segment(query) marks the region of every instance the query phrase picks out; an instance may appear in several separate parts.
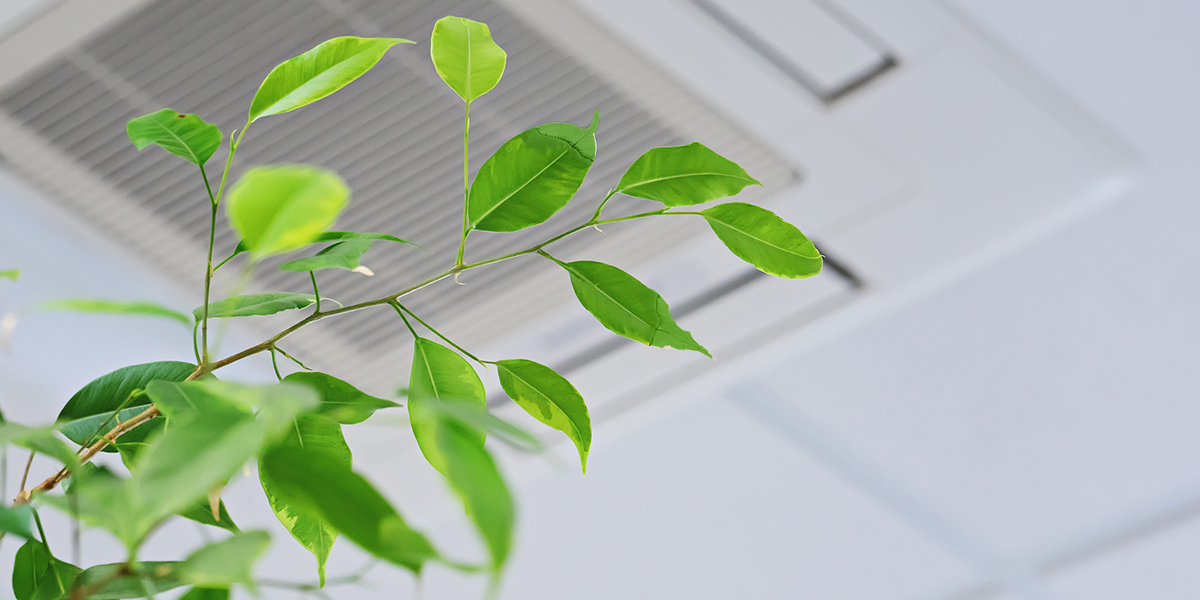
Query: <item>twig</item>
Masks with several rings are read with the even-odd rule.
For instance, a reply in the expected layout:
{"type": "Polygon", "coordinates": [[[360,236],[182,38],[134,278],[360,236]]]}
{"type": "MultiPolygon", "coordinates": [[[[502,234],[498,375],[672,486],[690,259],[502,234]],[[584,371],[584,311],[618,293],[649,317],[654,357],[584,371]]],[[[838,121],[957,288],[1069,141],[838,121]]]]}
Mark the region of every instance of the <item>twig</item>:
{"type": "Polygon", "coordinates": [[[28,477],[33,459],[36,453],[35,451],[31,451],[29,457],[25,466],[20,485],[19,493],[24,493],[28,477]]]}

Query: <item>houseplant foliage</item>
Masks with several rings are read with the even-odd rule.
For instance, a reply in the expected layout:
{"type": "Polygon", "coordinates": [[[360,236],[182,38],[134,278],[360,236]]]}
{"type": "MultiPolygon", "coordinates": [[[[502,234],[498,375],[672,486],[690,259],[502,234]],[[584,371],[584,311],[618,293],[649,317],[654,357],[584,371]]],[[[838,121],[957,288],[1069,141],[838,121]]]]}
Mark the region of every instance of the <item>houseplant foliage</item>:
{"type": "MultiPolygon", "coordinates": [[[[249,463],[256,463],[263,492],[282,524],[315,558],[318,586],[326,585],[325,563],[337,538],[344,538],[380,560],[417,574],[433,562],[498,580],[511,551],[515,503],[485,441],[488,437],[521,449],[537,449],[539,439],[488,414],[478,368],[495,369],[505,393],[533,417],[572,441],[585,470],[592,436],[586,401],[571,383],[549,367],[524,358],[484,359],[457,345],[403,304],[404,298],[438,280],[509,259],[546,260],[560,267],[582,306],[612,332],[651,346],[710,353],[673,319],[667,300],[619,267],[593,261],[563,261],[553,255],[553,243],[589,227],[637,219],[673,217],[703,218],[732,253],[767,273],[792,279],[819,273],[821,254],[799,230],[763,208],[737,201],[698,208],[759,183],[739,166],[700,144],[650,149],[632,164],[587,221],[518,252],[467,263],[464,252],[471,231],[511,232],[542,224],[573,199],[597,155],[598,113],[587,126],[550,122],[521,133],[498,148],[471,181],[468,160],[471,106],[500,81],[507,57],[483,23],[448,16],[435,24],[430,54],[437,73],[464,103],[462,236],[454,262],[438,276],[383,297],[340,304],[320,295],[317,276],[325,269],[355,269],[373,246],[408,243],[388,233],[329,231],[350,200],[351,190],[335,172],[312,165],[272,165],[249,168],[236,183],[227,179],[240,143],[254,122],[300,109],[350,84],[406,39],[335,37],[275,68],[260,85],[242,129],[227,135],[198,116],[165,109],[130,120],[127,133],[138,150],[153,145],[195,165],[205,185],[211,225],[202,304],[189,315],[150,303],[65,299],[39,308],[166,317],[192,324],[195,362],[165,361],[129,366],[97,378],[69,399],[55,424],[41,428],[0,422],[0,441],[61,461],[62,468],[40,483],[22,488],[11,508],[0,509],[0,531],[24,540],[11,571],[17,600],[144,597],[188,585],[187,598],[225,598],[234,584],[256,589],[252,566],[270,542],[265,532],[239,530],[220,497],[223,486],[249,463]],[[279,346],[290,334],[316,321],[377,307],[381,318],[400,318],[414,340],[406,409],[419,450],[454,490],[479,534],[488,558],[483,564],[467,564],[443,553],[355,468],[342,429],[400,404],[362,392],[352,383],[308,369],[279,346]],[[124,561],[85,567],[64,562],[62,549],[48,547],[38,510],[63,510],[88,525],[106,530],[129,550],[124,561]],[[295,253],[281,268],[309,280],[313,294],[263,293],[212,299],[212,273],[235,257],[250,267],[268,256],[295,253]],[[149,535],[172,518],[185,518],[230,532],[181,561],[153,562],[138,552],[149,535]],[[296,312],[297,322],[262,342],[221,358],[210,351],[209,331],[214,320],[296,312]],[[280,382],[269,386],[246,386],[218,379],[217,372],[231,363],[269,352],[280,382]],[[660,202],[657,211],[604,219],[604,205],[621,194],[660,202]],[[221,212],[241,240],[231,257],[214,265],[213,240],[221,212]],[[129,474],[97,466],[91,460],[100,452],[118,452],[129,474]],[[209,180],[209,162],[228,138],[228,153],[220,177],[209,180]],[[304,368],[283,378],[277,366],[280,354],[304,368]]],[[[15,280],[15,270],[0,275],[15,280]]]]}

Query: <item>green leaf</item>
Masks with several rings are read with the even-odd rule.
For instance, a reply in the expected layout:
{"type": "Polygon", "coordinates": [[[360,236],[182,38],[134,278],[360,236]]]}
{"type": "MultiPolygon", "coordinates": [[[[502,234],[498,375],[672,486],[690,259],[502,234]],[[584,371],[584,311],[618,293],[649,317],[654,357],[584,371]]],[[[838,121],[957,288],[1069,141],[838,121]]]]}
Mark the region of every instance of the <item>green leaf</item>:
{"type": "Polygon", "coordinates": [[[544,222],[568,203],[581,185],[596,157],[596,142],[594,134],[598,125],[598,110],[587,130],[568,123],[551,123],[532,128],[509,140],[487,160],[474,179],[467,202],[470,228],[480,230],[502,232],[515,231],[544,222]]]}
{"type": "Polygon", "coordinates": [[[194,587],[178,599],[180,600],[229,600],[230,594],[228,587],[221,588],[201,587],[194,587]]]}
{"type": "Polygon", "coordinates": [[[254,260],[297,249],[312,242],[333,223],[348,201],[350,190],[342,178],[332,171],[307,166],[283,165],[270,167],[255,167],[246,172],[230,192],[227,202],[227,214],[231,225],[241,237],[254,260]]]}
{"type": "Polygon", "coordinates": [[[31,540],[34,536],[31,529],[32,517],[32,508],[28,505],[19,505],[11,508],[5,507],[0,507],[0,532],[11,533],[31,540]]]}
{"type": "MultiPolygon", "coordinates": [[[[270,315],[287,310],[302,309],[312,305],[315,301],[315,296],[308,294],[302,294],[286,292],[272,292],[245,295],[232,297],[214,302],[209,305],[209,318],[222,318],[270,315]]],[[[193,314],[198,322],[203,316],[203,307],[199,307],[193,310],[193,314]]]]}
{"type": "Polygon", "coordinates": [[[586,473],[586,462],[591,440],[591,425],[587,407],[581,395],[571,383],[549,367],[523,358],[497,361],[499,379],[505,393],[529,414],[543,423],[566,434],[576,445],[581,462],[581,469],[586,473]]]}
{"type": "Polygon", "coordinates": [[[42,311],[68,311],[90,313],[162,317],[178,321],[190,326],[192,322],[185,314],[152,302],[139,301],[129,302],[100,299],[64,299],[44,302],[36,305],[35,310],[42,311]]]}
{"type": "Polygon", "coordinates": [[[544,451],[544,445],[537,437],[522,429],[487,412],[486,408],[473,403],[461,402],[443,402],[439,403],[427,403],[426,408],[442,415],[456,420],[478,431],[483,431],[497,440],[523,452],[534,453],[544,451]]]}
{"type": "Polygon", "coordinates": [[[395,402],[365,394],[347,382],[324,373],[316,372],[296,372],[285,377],[284,381],[309,386],[319,394],[321,403],[317,410],[318,413],[326,416],[341,424],[356,424],[368,419],[376,410],[401,406],[395,402]]]}
{"type": "MultiPolygon", "coordinates": [[[[58,423],[55,427],[68,438],[82,446],[86,446],[110,431],[120,423],[129,420],[149,408],[151,404],[148,399],[143,396],[134,399],[127,408],[123,409],[114,418],[114,410],[71,421],[58,423]]],[[[161,423],[148,422],[134,430],[140,432],[139,437],[144,437],[157,430],[161,427],[161,423]]],[[[127,444],[130,449],[136,447],[140,444],[126,440],[124,434],[119,442],[127,444]]]]}
{"type": "Polygon", "coordinates": [[[385,560],[419,574],[425,561],[439,557],[437,552],[425,537],[408,526],[393,506],[366,480],[349,469],[343,461],[323,453],[292,447],[273,448],[262,457],[260,465],[272,482],[274,490],[291,504],[317,516],[362,549],[385,560]]]}
{"type": "MultiPolygon", "coordinates": [[[[312,553],[317,561],[317,569],[321,587],[325,585],[325,565],[337,534],[333,528],[323,522],[319,516],[307,510],[305,506],[295,506],[288,502],[287,498],[277,491],[277,487],[265,469],[260,466],[259,475],[264,492],[276,516],[298,542],[312,553]]],[[[271,448],[301,450],[309,454],[320,454],[341,465],[349,472],[352,468],[352,454],[344,439],[340,426],[337,422],[323,416],[310,414],[297,417],[295,425],[284,440],[276,444],[271,448]]]]}
{"type": "Polygon", "coordinates": [[[225,588],[237,582],[252,590],[256,589],[252,571],[254,563],[264,554],[270,542],[270,535],[265,531],[256,530],[235,534],[225,540],[209,544],[192,553],[180,566],[181,576],[183,580],[196,586],[225,588]]]}
{"type": "MultiPolygon", "coordinates": [[[[322,233],[314,240],[310,243],[314,244],[317,243],[335,241],[357,240],[376,241],[374,240],[397,242],[395,243],[407,244],[427,252],[430,252],[425,248],[412,242],[387,234],[355,232],[336,232],[330,231],[322,233]]],[[[226,261],[240,254],[248,251],[244,241],[239,241],[234,251],[226,260],[226,261]]]]}
{"type": "Polygon", "coordinates": [[[164,592],[185,584],[180,578],[182,563],[177,561],[138,562],[137,567],[140,575],[128,572],[126,563],[116,563],[99,565],[86,569],[78,576],[77,584],[80,588],[107,581],[108,582],[87,597],[91,598],[119,599],[136,598],[143,598],[147,596],[147,589],[152,594],[164,592]]]}
{"type": "MultiPolygon", "coordinates": [[[[93,380],[76,393],[65,405],[57,418],[66,437],[77,444],[84,445],[90,442],[100,424],[136,391],[145,389],[149,382],[157,380],[180,382],[190,376],[197,365],[176,361],[162,361],[124,367],[93,380]],[[71,423],[89,417],[100,417],[92,421],[75,426],[71,423]]],[[[151,421],[128,432],[120,438],[123,443],[135,443],[144,441],[149,434],[161,428],[161,423],[151,421]]],[[[132,401],[128,407],[129,411],[148,408],[150,403],[144,399],[132,401]]],[[[121,417],[128,419],[129,413],[123,411],[121,417]]],[[[106,433],[114,425],[110,424],[102,433],[106,433]]],[[[111,448],[106,448],[105,452],[117,452],[111,448]]]]}
{"type": "Polygon", "coordinates": [[[0,270],[0,279],[8,279],[14,281],[18,281],[21,271],[14,269],[10,270],[0,270]]]}
{"type": "Polygon", "coordinates": [[[83,569],[53,558],[41,542],[29,540],[17,552],[14,558],[12,581],[14,594],[17,600],[32,600],[36,598],[59,598],[69,590],[71,584],[83,569]]]}
{"type": "Polygon", "coordinates": [[[666,347],[697,351],[711,358],[711,354],[693,339],[692,335],[678,326],[671,315],[668,305],[660,295],[627,273],[613,266],[593,261],[578,261],[566,263],[554,260],[569,272],[573,288],[581,304],[604,326],[615,333],[651,346],[666,347]]]}
{"type": "MultiPolygon", "coordinates": [[[[417,337],[415,341],[413,363],[411,368],[408,401],[409,418],[414,435],[422,452],[429,463],[444,474],[444,466],[432,436],[431,428],[440,417],[431,405],[456,402],[472,404],[481,408],[486,408],[486,393],[479,376],[465,359],[454,351],[428,339],[417,337]]],[[[486,431],[473,427],[472,432],[477,444],[482,447],[486,437],[486,431]]]]}
{"type": "Polygon", "coordinates": [[[130,140],[139,151],[152,144],[156,144],[170,153],[185,159],[199,166],[204,165],[221,145],[223,135],[219,128],[202,120],[199,116],[192,114],[180,114],[170,109],[163,109],[156,112],[134,118],[127,123],[127,132],[130,140]]]}
{"type": "Polygon", "coordinates": [[[231,518],[223,501],[218,503],[218,512],[219,520],[214,518],[207,498],[201,498],[194,502],[186,508],[178,512],[179,516],[202,524],[220,528],[235,533],[241,531],[231,518]]]}
{"type": "Polygon", "coordinates": [[[118,476],[105,467],[99,467],[89,463],[72,474],[69,492],[73,498],[45,494],[38,496],[39,501],[70,515],[78,515],[79,519],[88,524],[109,531],[129,549],[136,548],[159,519],[169,514],[152,514],[144,510],[139,498],[132,494],[128,480],[118,476]]]}
{"type": "Polygon", "coordinates": [[[486,544],[490,553],[492,571],[499,572],[506,560],[511,548],[515,510],[511,495],[490,454],[477,442],[477,433],[474,428],[443,413],[438,415],[429,431],[442,464],[441,471],[464,504],[466,510],[486,544]]]}
{"type": "Polygon", "coordinates": [[[333,244],[323,249],[314,256],[286,262],[279,267],[282,271],[302,272],[333,268],[352,270],[358,267],[360,259],[371,247],[371,242],[362,240],[352,240],[333,244]]]}
{"type": "Polygon", "coordinates": [[[788,278],[804,278],[819,274],[823,265],[822,256],[812,242],[797,228],[770,211],[750,204],[733,202],[719,205],[700,212],[716,235],[734,254],[767,274],[788,278]]]}
{"type": "Polygon", "coordinates": [[[490,30],[486,24],[459,17],[448,16],[436,21],[431,40],[431,57],[437,72],[446,84],[468,103],[494,88],[501,78],[505,68],[507,55],[492,39],[490,30]]]}
{"type": "Polygon", "coordinates": [[[391,47],[399,43],[414,43],[408,40],[391,38],[366,38],[346,36],[331,39],[300,55],[281,63],[271,71],[260,86],[252,102],[248,117],[248,124],[262,117],[285,113],[315,102],[334,93],[370,70],[391,47]]]}
{"type": "Polygon", "coordinates": [[[257,455],[264,441],[282,433],[297,415],[318,405],[316,394],[309,388],[293,384],[250,387],[214,381],[173,383],[159,381],[150,385],[146,391],[169,420],[169,427],[146,446],[134,468],[131,484],[134,495],[140,500],[142,512],[160,518],[187,508],[199,498],[204,497],[214,485],[223,484],[249,460],[257,455]],[[251,415],[251,408],[258,408],[258,415],[251,415]]]}
{"type": "Polygon", "coordinates": [[[616,191],[628,195],[662,202],[668,207],[699,204],[736,194],[749,185],[762,185],[757,180],[748,175],[744,169],[735,163],[719,155],[700,143],[692,143],[682,146],[654,148],[646,152],[633,163],[621,178],[616,191]]]}
{"type": "Polygon", "coordinates": [[[46,427],[34,428],[15,423],[5,422],[0,425],[0,447],[7,444],[14,444],[54,458],[63,463],[65,467],[72,468],[79,463],[75,451],[55,435],[56,431],[54,427],[46,427]]]}

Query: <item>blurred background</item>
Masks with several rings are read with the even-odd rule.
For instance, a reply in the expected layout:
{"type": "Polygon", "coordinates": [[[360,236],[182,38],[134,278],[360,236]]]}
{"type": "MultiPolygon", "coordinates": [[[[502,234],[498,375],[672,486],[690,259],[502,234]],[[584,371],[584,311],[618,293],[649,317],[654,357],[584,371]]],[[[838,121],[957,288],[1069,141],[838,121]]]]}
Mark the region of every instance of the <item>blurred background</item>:
{"type": "MultiPolygon", "coordinates": [[[[322,292],[343,302],[370,299],[450,266],[460,223],[461,102],[439,80],[428,59],[433,21],[449,13],[486,22],[510,58],[503,82],[473,106],[472,171],[507,138],[544,121],[586,122],[600,110],[599,158],[577,199],[546,225],[513,235],[472,234],[467,258],[483,259],[528,244],[587,217],[630,162],[650,147],[700,141],[741,163],[765,185],[745,195],[801,227],[829,257],[824,274],[804,281],[772,280],[729,255],[700,222],[616,224],[562,241],[555,254],[617,263],[657,289],[715,359],[616,341],[575,303],[566,278],[535,259],[510,261],[412,295],[411,308],[485,358],[526,357],[557,367],[587,398],[596,432],[587,476],[578,474],[567,439],[548,435],[550,455],[529,457],[497,447],[520,503],[517,549],[504,582],[503,598],[706,598],[1071,600],[1200,598],[1200,354],[1198,196],[1200,192],[1200,4],[1179,0],[4,0],[0,5],[0,269],[21,268],[20,282],[0,282],[0,314],[65,296],[155,300],[186,311],[199,304],[208,213],[199,179],[187,164],[154,148],[137,154],[124,135],[127,119],[165,107],[198,114],[228,132],[242,125],[256,86],[274,65],[334,35],[397,36],[417,43],[394,48],[368,76],[316,105],[254,125],[231,176],[256,163],[301,162],[336,168],[355,192],[339,228],[395,234],[433,250],[378,246],[363,260],[376,274],[322,274],[322,292]]],[[[156,360],[192,360],[187,329],[175,322],[33,312],[21,318],[0,361],[0,405],[11,420],[48,423],[79,386],[117,367],[156,360]]],[[[411,440],[402,410],[347,429],[357,465],[421,528],[456,557],[482,555],[470,526],[411,440]]],[[[387,311],[365,311],[290,339],[285,348],[309,364],[390,397],[407,381],[411,340],[387,311]]],[[[252,476],[235,481],[225,498],[238,525],[271,529],[275,542],[259,573],[276,579],[313,579],[313,559],[277,525],[252,476]]],[[[405,573],[379,565],[358,585],[328,588],[335,598],[411,597],[419,586],[405,573]]],[[[183,557],[210,533],[180,521],[156,534],[144,556],[183,557]]],[[[479,597],[485,582],[433,568],[422,581],[424,599],[479,597]]],[[[227,354],[277,331],[280,321],[256,317],[222,332],[227,354]]],[[[266,266],[255,272],[254,291],[307,290],[307,279],[266,266]]],[[[343,539],[330,560],[330,577],[358,572],[369,561],[343,539]]],[[[109,562],[121,554],[103,532],[83,537],[82,561],[109,562]]],[[[223,370],[225,379],[272,381],[264,358],[223,370]]],[[[644,210],[642,200],[620,197],[609,203],[614,215],[644,210]]],[[[496,394],[495,413],[521,423],[522,412],[496,394]]],[[[237,242],[227,231],[217,236],[219,255],[237,242]]],[[[295,598],[297,591],[266,588],[267,598],[295,598]]],[[[68,529],[51,546],[70,547],[68,529]]],[[[35,462],[34,480],[52,468],[35,462]]],[[[15,543],[0,551],[10,565],[15,543]]]]}

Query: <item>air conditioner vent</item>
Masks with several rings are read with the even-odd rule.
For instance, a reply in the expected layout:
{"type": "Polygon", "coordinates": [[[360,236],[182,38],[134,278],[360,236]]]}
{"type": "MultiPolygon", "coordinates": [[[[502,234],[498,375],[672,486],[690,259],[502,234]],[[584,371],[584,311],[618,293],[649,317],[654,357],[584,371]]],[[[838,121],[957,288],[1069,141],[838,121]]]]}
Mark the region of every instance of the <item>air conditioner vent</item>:
{"type": "MultiPolygon", "coordinates": [[[[414,2],[338,2],[331,0],[156,0],[85,43],[47,61],[0,92],[0,108],[37,142],[63,157],[63,172],[56,175],[54,165],[23,163],[16,138],[0,144],[12,163],[74,210],[171,277],[194,288],[204,267],[183,250],[203,247],[207,240],[206,194],[194,167],[155,149],[137,153],[124,135],[126,120],[162,107],[199,114],[228,133],[242,126],[256,86],[274,65],[336,35],[386,35],[413,39],[417,44],[397,47],[372,71],[347,89],[303,110],[257,122],[245,137],[231,179],[247,165],[286,162],[318,164],[338,171],[354,189],[352,203],[337,228],[391,233],[425,246],[435,254],[381,243],[363,260],[378,274],[372,278],[345,272],[321,273],[322,294],[348,303],[381,296],[439,273],[452,263],[461,224],[462,184],[461,150],[462,103],[438,78],[428,61],[428,33],[436,19],[450,13],[487,22],[510,56],[505,79],[472,107],[472,172],[506,139],[545,121],[589,122],[593,110],[600,111],[599,158],[575,201],[543,226],[513,234],[471,234],[468,259],[482,259],[525,247],[570,224],[585,221],[625,167],[648,148],[698,139],[720,147],[776,192],[795,181],[795,169],[755,141],[726,128],[685,130],[664,122],[493,0],[414,2]],[[83,197],[63,179],[80,177],[116,191],[117,200],[83,197]],[[114,200],[146,219],[105,219],[114,200]]],[[[518,307],[501,305],[493,281],[533,285],[541,272],[528,261],[510,261],[470,275],[471,285],[452,294],[414,295],[408,302],[418,313],[450,328],[468,306],[484,307],[494,318],[467,333],[478,343],[496,339],[536,313],[552,309],[563,297],[529,293],[518,307]]],[[[321,350],[322,367],[389,387],[396,375],[378,366],[400,360],[397,323],[382,325],[377,314],[350,315],[333,328],[298,337],[297,343],[321,350]]],[[[633,224],[610,231],[604,242],[621,248],[616,254],[633,263],[651,258],[686,235],[682,232],[639,236],[633,224]]],[[[258,268],[254,285],[259,289],[307,291],[307,278],[274,269],[275,263],[258,268]]],[[[624,198],[612,204],[614,214],[649,209],[645,201],[624,198]]],[[[217,238],[218,254],[227,254],[237,241],[227,230],[217,238]]],[[[596,237],[560,241],[565,251],[595,242],[596,237]]],[[[209,177],[217,178],[225,157],[222,151],[209,163],[209,177]]],[[[219,282],[225,291],[235,286],[232,272],[219,282]]],[[[705,112],[699,102],[688,110],[705,112]]]]}

